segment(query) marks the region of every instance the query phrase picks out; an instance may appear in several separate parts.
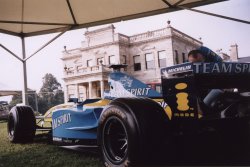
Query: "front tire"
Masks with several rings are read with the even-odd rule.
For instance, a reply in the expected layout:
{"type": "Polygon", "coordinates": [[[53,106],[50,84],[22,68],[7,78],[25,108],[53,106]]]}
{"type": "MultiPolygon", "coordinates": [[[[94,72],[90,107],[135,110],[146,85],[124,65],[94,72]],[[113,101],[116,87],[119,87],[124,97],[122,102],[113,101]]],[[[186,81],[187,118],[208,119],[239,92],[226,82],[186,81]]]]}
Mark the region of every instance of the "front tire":
{"type": "Polygon", "coordinates": [[[98,141],[101,151],[103,158],[104,165],[108,167],[127,167],[136,164],[140,164],[145,163],[145,161],[152,157],[157,149],[158,152],[164,139],[168,118],[164,111],[162,107],[151,99],[141,98],[120,98],[112,101],[104,110],[100,118],[98,129],[98,141]]]}
{"type": "Polygon", "coordinates": [[[36,121],[34,113],[31,107],[27,106],[16,106],[12,108],[9,114],[8,121],[8,125],[7,127],[9,140],[14,143],[21,143],[32,142],[34,138],[36,129],[36,121]]]}

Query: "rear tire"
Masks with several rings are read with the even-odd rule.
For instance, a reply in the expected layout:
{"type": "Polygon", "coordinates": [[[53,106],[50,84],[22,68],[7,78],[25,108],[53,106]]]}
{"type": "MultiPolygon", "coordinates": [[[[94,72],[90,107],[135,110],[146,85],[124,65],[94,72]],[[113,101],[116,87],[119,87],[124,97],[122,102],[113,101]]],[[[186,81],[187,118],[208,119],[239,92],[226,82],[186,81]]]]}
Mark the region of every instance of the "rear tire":
{"type": "Polygon", "coordinates": [[[9,140],[14,143],[23,143],[32,142],[34,138],[36,129],[36,121],[34,113],[31,107],[27,106],[16,106],[12,108],[9,114],[8,121],[8,125],[7,127],[9,140]]]}
{"type": "Polygon", "coordinates": [[[110,166],[119,167],[127,167],[136,164],[141,164],[150,161],[156,154],[156,150],[158,154],[162,148],[168,126],[168,118],[164,111],[162,107],[151,99],[143,98],[119,98],[112,101],[104,110],[100,118],[98,129],[98,141],[101,151],[103,158],[104,165],[108,167],[110,166]],[[122,149],[125,152],[121,152],[122,149]]]}

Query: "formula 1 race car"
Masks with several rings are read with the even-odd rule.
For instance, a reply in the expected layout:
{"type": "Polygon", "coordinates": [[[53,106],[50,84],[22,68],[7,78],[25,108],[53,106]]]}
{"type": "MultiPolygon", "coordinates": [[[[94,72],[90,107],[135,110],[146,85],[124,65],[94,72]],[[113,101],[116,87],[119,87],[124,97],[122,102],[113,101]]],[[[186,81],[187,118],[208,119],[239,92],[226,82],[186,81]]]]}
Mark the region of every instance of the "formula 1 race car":
{"type": "MultiPolygon", "coordinates": [[[[99,148],[102,155],[105,166],[128,166],[139,163],[139,164],[159,155],[163,156],[163,159],[170,159],[174,157],[178,157],[180,153],[174,153],[176,150],[176,143],[184,143],[184,146],[190,145],[191,150],[199,145],[189,142],[204,134],[221,134],[226,135],[226,132],[233,136],[237,136],[236,133],[243,131],[245,132],[249,124],[250,106],[250,64],[244,63],[187,63],[161,69],[162,79],[162,95],[149,87],[140,81],[118,70],[125,65],[112,65],[114,72],[110,73],[109,80],[110,90],[104,93],[105,97],[102,99],[88,99],[82,102],[78,102],[78,99],[71,99],[71,104],[65,104],[52,108],[42,117],[35,118],[32,108],[25,106],[17,106],[11,109],[8,124],[9,139],[13,142],[26,142],[31,141],[34,137],[36,130],[50,130],[52,133],[52,138],[54,143],[66,148],[99,148]],[[40,121],[51,122],[51,128],[45,128],[39,125],[40,121]]],[[[216,148],[208,144],[212,148],[213,152],[217,152],[216,148]]],[[[245,139],[240,138],[239,142],[243,142],[245,139]]]]}

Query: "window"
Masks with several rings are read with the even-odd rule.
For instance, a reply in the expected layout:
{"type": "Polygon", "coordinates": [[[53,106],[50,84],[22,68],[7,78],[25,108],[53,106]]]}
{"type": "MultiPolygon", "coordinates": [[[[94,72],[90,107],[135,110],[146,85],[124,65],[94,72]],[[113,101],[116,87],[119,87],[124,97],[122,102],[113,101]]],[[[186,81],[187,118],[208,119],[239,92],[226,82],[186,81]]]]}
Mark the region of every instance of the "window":
{"type": "Polygon", "coordinates": [[[158,57],[159,67],[166,67],[166,52],[164,51],[159,51],[158,53],[158,57]]]}
{"type": "Polygon", "coordinates": [[[146,61],[146,69],[151,69],[155,68],[154,55],[151,53],[147,53],[146,55],[145,53],[146,61]]]}
{"type": "Polygon", "coordinates": [[[110,56],[109,57],[109,64],[116,64],[116,60],[114,55],[110,56]]]}
{"type": "Polygon", "coordinates": [[[179,59],[178,52],[179,51],[175,50],[175,64],[179,64],[179,59]]]}
{"type": "Polygon", "coordinates": [[[183,63],[187,62],[186,56],[185,53],[182,53],[182,55],[183,63]]]}
{"type": "Polygon", "coordinates": [[[134,63],[134,71],[140,71],[141,69],[140,56],[141,55],[137,55],[133,57],[134,63]]]}
{"type": "Polygon", "coordinates": [[[101,65],[105,65],[104,57],[100,57],[102,58],[97,58],[97,64],[99,65],[103,64],[101,65]]]}
{"type": "Polygon", "coordinates": [[[93,62],[91,58],[90,60],[87,60],[87,67],[89,67],[93,66],[93,62]]]}
{"type": "Polygon", "coordinates": [[[122,59],[123,57],[122,64],[127,64],[126,55],[124,55],[123,54],[122,59]]]}
{"type": "MultiPolygon", "coordinates": [[[[123,60],[122,58],[122,64],[127,64],[126,55],[124,55],[122,56],[123,60]]],[[[126,68],[125,66],[124,71],[127,71],[127,67],[126,68]]]]}

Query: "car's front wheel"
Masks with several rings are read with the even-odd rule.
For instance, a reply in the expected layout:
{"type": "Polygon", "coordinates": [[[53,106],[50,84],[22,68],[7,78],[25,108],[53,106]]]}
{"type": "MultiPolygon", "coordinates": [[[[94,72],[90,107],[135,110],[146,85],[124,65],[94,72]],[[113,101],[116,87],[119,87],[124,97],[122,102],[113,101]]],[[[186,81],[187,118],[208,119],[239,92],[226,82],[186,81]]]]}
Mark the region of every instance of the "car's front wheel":
{"type": "Polygon", "coordinates": [[[135,147],[134,148],[131,146],[135,145],[135,137],[136,133],[134,133],[135,129],[135,125],[133,121],[133,119],[130,114],[126,112],[123,108],[116,106],[109,106],[105,111],[105,115],[103,115],[101,119],[102,119],[99,125],[99,142],[103,157],[105,167],[106,166],[118,166],[116,167],[125,166],[129,166],[130,162],[132,161],[132,157],[134,157],[136,152],[135,147]],[[126,120],[131,119],[130,123],[126,120]]]}
{"type": "Polygon", "coordinates": [[[111,116],[111,117],[107,119],[104,125],[103,130],[103,149],[105,153],[108,157],[107,158],[114,164],[121,164],[122,162],[126,162],[128,159],[128,134],[125,123],[124,123],[122,119],[116,116],[111,116]]]}
{"type": "Polygon", "coordinates": [[[101,151],[103,158],[104,165],[108,167],[127,167],[135,164],[140,165],[144,163],[154,156],[156,155],[155,150],[159,151],[165,138],[164,136],[167,130],[166,127],[168,121],[167,116],[162,108],[155,102],[149,99],[137,98],[120,98],[114,100],[105,108],[100,117],[98,129],[98,141],[101,151]]]}

